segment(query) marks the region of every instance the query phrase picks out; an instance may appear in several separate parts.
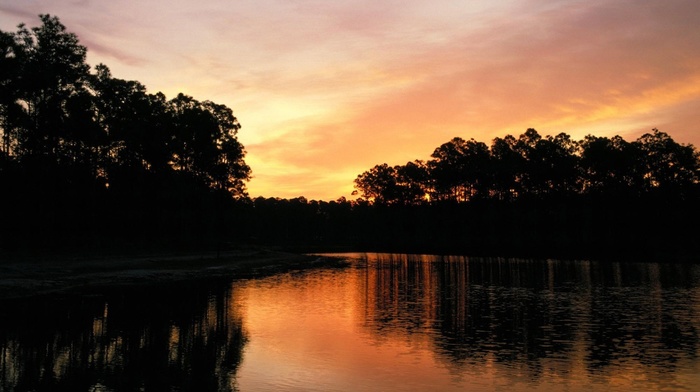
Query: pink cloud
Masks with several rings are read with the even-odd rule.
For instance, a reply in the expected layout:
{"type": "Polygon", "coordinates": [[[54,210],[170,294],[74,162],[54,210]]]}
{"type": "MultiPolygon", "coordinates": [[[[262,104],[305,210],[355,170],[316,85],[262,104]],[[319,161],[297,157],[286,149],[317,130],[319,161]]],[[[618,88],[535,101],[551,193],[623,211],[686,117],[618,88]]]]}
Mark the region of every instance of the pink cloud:
{"type": "Polygon", "coordinates": [[[326,170],[329,180],[335,171],[364,164],[363,171],[378,163],[402,164],[416,158],[426,159],[434,147],[454,136],[471,137],[489,143],[492,138],[507,133],[519,134],[529,127],[539,128],[543,133],[573,132],[580,138],[587,133],[587,125],[598,129],[608,121],[610,134],[627,133],[632,138],[663,122],[678,128],[678,134],[691,139],[678,141],[697,143],[699,135],[688,130],[694,123],[654,119],[654,115],[665,117],[671,114],[692,120],[696,116],[698,99],[682,91],[700,76],[700,38],[688,22],[688,14],[700,15],[700,5],[686,1],[685,7],[666,8],[661,5],[634,7],[632,3],[607,6],[571,8],[563,7],[511,18],[474,32],[470,31],[444,45],[417,47],[413,56],[399,49],[400,57],[381,64],[384,73],[399,78],[415,75],[415,81],[404,88],[390,89],[362,104],[356,115],[348,120],[318,124],[255,146],[256,154],[292,165],[326,170]],[[632,129],[619,129],[621,119],[626,121],[632,129]],[[679,37],[679,28],[693,30],[679,37]],[[677,105],[686,109],[670,110],[677,105]]]}

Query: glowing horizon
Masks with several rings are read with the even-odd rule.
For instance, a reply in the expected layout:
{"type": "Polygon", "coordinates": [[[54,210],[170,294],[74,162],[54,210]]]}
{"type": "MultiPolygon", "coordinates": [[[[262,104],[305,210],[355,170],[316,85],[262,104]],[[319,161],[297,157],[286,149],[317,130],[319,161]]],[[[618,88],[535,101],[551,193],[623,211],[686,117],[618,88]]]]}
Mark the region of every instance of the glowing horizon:
{"type": "Polygon", "coordinates": [[[677,142],[700,145],[700,131],[693,128],[700,120],[700,3],[690,0],[675,0],[664,2],[545,0],[485,2],[380,2],[340,0],[330,3],[310,0],[284,1],[277,0],[229,2],[218,0],[206,2],[100,2],[35,0],[18,3],[0,0],[0,30],[15,31],[17,24],[38,25],[40,12],[55,15],[88,48],[88,64],[106,63],[116,78],[141,81],[151,93],[161,91],[170,99],[179,92],[230,106],[243,126],[238,136],[248,152],[246,159],[254,174],[247,187],[251,196],[332,200],[352,194],[354,177],[377,164],[404,164],[415,159],[427,159],[434,148],[456,136],[490,143],[493,138],[520,134],[532,126],[544,135],[565,132],[578,140],[589,134],[600,136],[620,135],[631,141],[655,127],[670,134],[677,142]]]}

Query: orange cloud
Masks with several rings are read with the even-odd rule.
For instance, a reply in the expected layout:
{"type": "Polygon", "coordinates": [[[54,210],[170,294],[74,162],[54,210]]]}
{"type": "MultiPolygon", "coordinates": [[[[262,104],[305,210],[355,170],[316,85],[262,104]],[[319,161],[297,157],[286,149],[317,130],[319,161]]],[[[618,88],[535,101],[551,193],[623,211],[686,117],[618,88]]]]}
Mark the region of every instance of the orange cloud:
{"type": "Polygon", "coordinates": [[[308,167],[337,183],[335,173],[344,168],[357,168],[357,175],[377,163],[401,164],[416,158],[426,159],[433,148],[457,135],[489,142],[493,137],[522,132],[528,127],[538,128],[544,133],[568,132],[577,137],[590,133],[626,134],[646,131],[667,119],[668,108],[698,101],[698,43],[693,34],[679,38],[676,20],[686,20],[687,8],[674,11],[657,4],[632,8],[633,2],[626,5],[552,8],[541,12],[524,12],[506,20],[452,37],[447,44],[420,46],[412,53],[398,50],[402,56],[379,63],[367,73],[383,75],[386,88],[362,101],[345,108],[354,112],[350,118],[337,121],[332,119],[300,126],[282,138],[271,138],[255,146],[256,153],[268,160],[280,159],[293,167],[308,167]],[[292,135],[295,141],[282,140],[292,135]]]}

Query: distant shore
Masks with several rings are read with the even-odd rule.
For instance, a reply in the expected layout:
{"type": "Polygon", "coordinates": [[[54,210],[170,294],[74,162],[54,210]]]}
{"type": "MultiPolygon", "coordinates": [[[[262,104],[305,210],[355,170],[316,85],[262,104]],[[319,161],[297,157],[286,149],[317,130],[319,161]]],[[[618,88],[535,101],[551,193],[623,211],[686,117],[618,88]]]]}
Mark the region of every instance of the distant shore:
{"type": "Polygon", "coordinates": [[[139,255],[59,255],[55,256],[41,255],[22,256],[14,255],[5,255],[0,263],[0,299],[21,298],[67,292],[73,290],[89,290],[98,288],[148,284],[170,283],[198,279],[229,278],[234,279],[254,278],[292,271],[323,267],[339,267],[347,264],[343,259],[285,252],[261,248],[220,251],[210,251],[171,253],[151,253],[139,255]]]}

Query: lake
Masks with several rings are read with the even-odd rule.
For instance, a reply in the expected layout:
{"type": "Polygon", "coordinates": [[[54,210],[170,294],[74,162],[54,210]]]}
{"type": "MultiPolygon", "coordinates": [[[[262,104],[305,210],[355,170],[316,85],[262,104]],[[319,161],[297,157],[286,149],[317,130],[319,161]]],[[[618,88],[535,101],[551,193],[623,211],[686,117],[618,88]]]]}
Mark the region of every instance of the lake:
{"type": "Polygon", "coordinates": [[[314,391],[617,391],[700,390],[700,266],[684,264],[495,259],[421,255],[356,253],[338,255],[351,260],[349,267],[301,271],[252,280],[220,279],[150,287],[134,286],[0,302],[0,391],[48,390],[95,391],[173,390],[314,391]]]}

